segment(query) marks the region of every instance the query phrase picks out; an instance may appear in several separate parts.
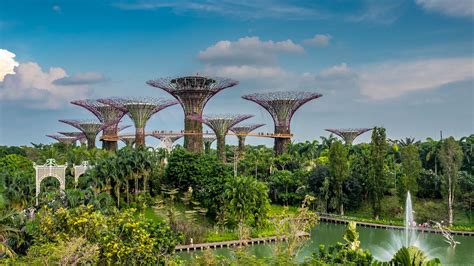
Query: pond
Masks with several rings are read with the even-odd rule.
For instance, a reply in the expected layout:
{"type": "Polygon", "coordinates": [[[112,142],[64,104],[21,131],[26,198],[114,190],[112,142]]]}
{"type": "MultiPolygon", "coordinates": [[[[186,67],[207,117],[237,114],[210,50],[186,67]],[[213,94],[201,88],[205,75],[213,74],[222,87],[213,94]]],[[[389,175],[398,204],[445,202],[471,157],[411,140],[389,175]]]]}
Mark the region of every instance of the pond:
{"type": "MultiPolygon", "coordinates": [[[[443,236],[439,234],[424,233],[420,233],[418,238],[424,248],[429,251],[429,257],[436,257],[440,258],[443,264],[456,265],[474,265],[474,237],[470,236],[454,236],[455,240],[461,242],[454,249],[444,242],[443,236]]],[[[321,222],[312,231],[311,237],[305,245],[298,256],[298,261],[303,261],[305,257],[309,256],[315,251],[317,251],[320,244],[331,245],[343,241],[342,237],[346,229],[345,225],[328,223],[321,222]]],[[[371,228],[357,227],[359,233],[362,249],[369,249],[376,259],[385,259],[387,255],[383,251],[389,249],[395,238],[402,233],[401,231],[380,229],[371,228]]],[[[260,258],[271,256],[273,243],[265,245],[257,245],[248,247],[249,252],[260,258]]],[[[227,256],[231,254],[230,248],[223,248],[213,251],[217,254],[227,256]]],[[[190,259],[191,255],[201,252],[199,251],[187,253],[183,252],[178,254],[185,259],[190,259]]]]}

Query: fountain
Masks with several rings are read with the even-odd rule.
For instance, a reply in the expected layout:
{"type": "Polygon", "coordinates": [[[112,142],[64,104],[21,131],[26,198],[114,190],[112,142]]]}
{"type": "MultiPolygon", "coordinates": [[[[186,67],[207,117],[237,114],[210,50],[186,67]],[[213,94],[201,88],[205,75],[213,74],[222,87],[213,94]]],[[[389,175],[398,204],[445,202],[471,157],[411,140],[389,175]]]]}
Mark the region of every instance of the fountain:
{"type": "Polygon", "coordinates": [[[413,209],[411,195],[409,191],[407,194],[405,206],[404,229],[402,233],[398,232],[394,232],[391,238],[390,243],[386,243],[380,247],[374,248],[374,257],[381,261],[389,261],[399,250],[403,248],[416,247],[429,257],[432,257],[431,254],[433,250],[427,247],[426,243],[420,241],[418,232],[416,227],[416,223],[414,219],[414,213],[413,209]]]}
{"type": "Polygon", "coordinates": [[[416,239],[417,241],[416,234],[416,229],[413,227],[416,226],[416,222],[414,220],[413,210],[410,192],[408,190],[407,194],[405,208],[404,230],[405,240],[405,247],[409,247],[415,245],[416,239]]]}

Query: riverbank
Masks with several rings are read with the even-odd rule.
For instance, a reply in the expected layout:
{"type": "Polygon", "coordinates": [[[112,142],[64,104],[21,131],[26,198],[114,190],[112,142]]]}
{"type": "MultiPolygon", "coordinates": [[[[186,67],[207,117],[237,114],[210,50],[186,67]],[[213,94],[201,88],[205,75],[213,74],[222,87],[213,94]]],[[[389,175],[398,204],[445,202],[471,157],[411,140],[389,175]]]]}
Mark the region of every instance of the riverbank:
{"type": "MultiPolygon", "coordinates": [[[[404,230],[404,226],[398,225],[394,225],[377,223],[358,221],[352,217],[354,219],[347,219],[339,218],[336,216],[320,214],[319,217],[321,221],[339,224],[346,224],[352,221],[356,222],[358,226],[372,228],[390,229],[397,230],[404,230]]],[[[438,234],[442,234],[442,231],[438,229],[426,227],[414,227],[417,231],[438,234]]],[[[474,236],[474,231],[468,231],[450,230],[450,234],[465,236],[474,236]]]]}

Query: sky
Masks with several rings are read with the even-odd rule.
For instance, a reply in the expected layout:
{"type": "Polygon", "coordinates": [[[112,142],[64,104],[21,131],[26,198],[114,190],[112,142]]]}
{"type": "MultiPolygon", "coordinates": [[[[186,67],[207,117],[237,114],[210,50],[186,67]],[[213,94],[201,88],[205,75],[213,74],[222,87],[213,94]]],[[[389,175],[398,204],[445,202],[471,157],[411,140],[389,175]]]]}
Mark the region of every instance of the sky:
{"type": "MultiPolygon", "coordinates": [[[[55,141],[44,136],[59,131],[76,131],[57,119],[94,119],[93,115],[84,109],[70,104],[71,100],[90,98],[140,96],[171,98],[167,93],[144,84],[148,80],[162,77],[198,74],[231,78],[239,80],[239,85],[222,91],[210,100],[204,110],[205,114],[227,113],[254,114],[248,123],[266,123],[259,131],[273,132],[273,123],[269,114],[255,103],[240,98],[249,93],[287,90],[320,92],[323,96],[304,105],[296,113],[292,121],[293,141],[313,140],[330,134],[324,128],[351,128],[384,126],[390,139],[410,137],[422,140],[428,137],[453,136],[457,138],[474,133],[474,5],[472,0],[350,0],[297,1],[263,0],[259,1],[199,0],[164,1],[156,0],[104,0],[98,1],[0,0],[0,145],[28,145],[32,143],[50,143],[55,141]]],[[[147,125],[147,130],[183,130],[183,113],[180,106],[172,106],[154,115],[147,125]]],[[[272,145],[272,139],[249,138],[246,143],[272,145]]],[[[371,138],[367,132],[354,142],[367,142],[371,138]]],[[[159,141],[149,138],[146,143],[157,145],[159,141]]],[[[228,143],[236,143],[235,137],[227,136],[228,143]]],[[[132,124],[127,117],[123,124],[132,124]]]]}

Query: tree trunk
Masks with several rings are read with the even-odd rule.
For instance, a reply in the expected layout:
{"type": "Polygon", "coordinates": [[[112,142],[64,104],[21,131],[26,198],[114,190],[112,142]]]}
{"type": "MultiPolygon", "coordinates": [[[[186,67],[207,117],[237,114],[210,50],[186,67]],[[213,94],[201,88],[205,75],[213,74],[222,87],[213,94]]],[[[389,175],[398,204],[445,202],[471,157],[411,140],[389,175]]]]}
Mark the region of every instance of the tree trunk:
{"type": "Polygon", "coordinates": [[[87,148],[88,150],[92,150],[92,149],[96,148],[95,143],[95,136],[93,137],[87,137],[87,148]]]}
{"type": "Polygon", "coordinates": [[[217,139],[217,153],[218,159],[225,163],[226,162],[225,145],[225,135],[216,135],[217,139]]]}
{"type": "Polygon", "coordinates": [[[141,146],[145,146],[145,128],[136,128],[135,145],[136,147],[141,146]]]}
{"type": "Polygon", "coordinates": [[[185,135],[184,138],[184,147],[189,151],[195,153],[202,153],[203,151],[203,140],[202,131],[203,133],[202,126],[202,122],[192,119],[189,118],[188,115],[185,115],[185,129],[184,127],[185,132],[196,133],[198,134],[185,135]]]}
{"type": "Polygon", "coordinates": [[[245,142],[246,136],[238,136],[238,147],[239,157],[240,157],[244,154],[245,148],[245,142]]]}
{"type": "MultiPolygon", "coordinates": [[[[274,144],[274,148],[275,156],[278,156],[286,152],[288,147],[291,142],[291,139],[289,138],[275,138],[274,144]]],[[[290,130],[289,127],[283,126],[275,126],[275,134],[290,134],[290,130]]]]}
{"type": "Polygon", "coordinates": [[[453,222],[453,199],[454,194],[452,182],[452,179],[449,175],[448,180],[448,220],[449,226],[452,226],[453,222]]]}

